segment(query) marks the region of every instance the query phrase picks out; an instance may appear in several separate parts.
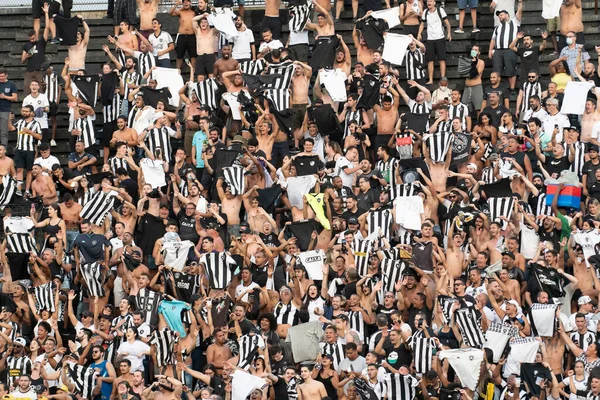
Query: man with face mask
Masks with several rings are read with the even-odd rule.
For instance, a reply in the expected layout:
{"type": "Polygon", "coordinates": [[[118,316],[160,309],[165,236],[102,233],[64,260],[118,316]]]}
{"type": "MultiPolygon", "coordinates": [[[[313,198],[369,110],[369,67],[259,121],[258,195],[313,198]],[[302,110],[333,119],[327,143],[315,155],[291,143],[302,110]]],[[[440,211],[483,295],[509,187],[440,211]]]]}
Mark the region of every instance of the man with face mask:
{"type": "Polygon", "coordinates": [[[582,17],[582,4],[581,0],[564,0],[560,8],[560,26],[559,49],[562,49],[569,44],[568,38],[571,32],[573,34],[572,43],[585,44],[583,20],[582,17]]]}
{"type": "Polygon", "coordinates": [[[481,76],[485,67],[485,62],[479,58],[480,54],[480,50],[479,46],[473,46],[470,52],[471,62],[471,68],[468,76],[465,80],[465,88],[463,94],[463,102],[468,106],[471,111],[478,111],[482,109],[483,96],[483,92],[481,76]]]}
{"type": "Polygon", "coordinates": [[[561,49],[560,56],[560,60],[567,62],[572,77],[576,77],[578,68],[583,72],[585,64],[590,58],[589,53],[582,49],[583,45],[578,43],[577,42],[577,34],[574,32],[568,32],[565,40],[566,46],[561,49]],[[579,55],[580,60],[580,64],[577,66],[577,59],[579,55]]]}

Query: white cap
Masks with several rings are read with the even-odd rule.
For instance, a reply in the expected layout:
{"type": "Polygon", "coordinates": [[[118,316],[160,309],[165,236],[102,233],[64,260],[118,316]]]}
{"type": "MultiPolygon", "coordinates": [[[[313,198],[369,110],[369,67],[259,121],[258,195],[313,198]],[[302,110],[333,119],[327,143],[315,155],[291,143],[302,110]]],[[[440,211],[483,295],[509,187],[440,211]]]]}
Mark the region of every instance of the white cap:
{"type": "Polygon", "coordinates": [[[592,299],[588,296],[587,295],[580,297],[578,300],[578,305],[582,305],[593,302],[592,301],[592,299]]]}

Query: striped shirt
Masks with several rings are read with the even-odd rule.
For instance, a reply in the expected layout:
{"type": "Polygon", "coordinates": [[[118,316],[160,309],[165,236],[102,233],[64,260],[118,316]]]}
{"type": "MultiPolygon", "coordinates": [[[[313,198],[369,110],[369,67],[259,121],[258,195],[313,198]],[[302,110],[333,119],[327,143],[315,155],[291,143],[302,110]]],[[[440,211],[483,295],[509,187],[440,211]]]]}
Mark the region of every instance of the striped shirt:
{"type": "Polygon", "coordinates": [[[520,111],[523,112],[527,111],[530,107],[529,103],[529,99],[534,95],[541,97],[542,89],[540,82],[529,82],[527,81],[522,84],[521,89],[523,92],[523,97],[520,111]]]}
{"type": "Polygon", "coordinates": [[[409,50],[407,51],[405,59],[406,61],[406,72],[408,80],[413,80],[417,81],[425,77],[424,60],[424,55],[418,47],[414,52],[409,50]]]}
{"type": "MultiPolygon", "coordinates": [[[[103,106],[104,123],[112,122],[116,120],[120,116],[122,99],[120,93],[115,93],[112,100],[111,104],[103,106]]],[[[112,133],[111,134],[112,137],[112,133]]]]}
{"type": "MultiPolygon", "coordinates": [[[[585,161],[584,156],[585,158],[585,144],[579,141],[575,141],[573,145],[575,152],[574,156],[574,160],[571,164],[569,170],[576,173],[580,177],[582,176],[583,168],[585,161]]],[[[570,145],[565,142],[563,146],[565,150],[564,156],[569,158],[570,154],[570,145]]]]}
{"type": "Polygon", "coordinates": [[[355,121],[357,122],[359,127],[363,125],[362,116],[362,110],[359,110],[353,111],[349,108],[346,112],[345,120],[344,133],[344,138],[346,138],[350,133],[350,128],[349,130],[350,122],[355,121]]]}
{"type": "Polygon", "coordinates": [[[49,102],[59,103],[59,84],[58,77],[54,71],[49,75],[44,75],[43,81],[46,87],[45,93],[47,98],[49,102]]]}
{"type": "Polygon", "coordinates": [[[495,40],[495,50],[509,49],[510,45],[515,38],[519,30],[520,22],[516,17],[506,22],[500,24],[495,27],[492,37],[493,40],[495,40]]]}
{"type": "Polygon", "coordinates": [[[161,155],[164,162],[170,163],[172,150],[171,145],[170,138],[176,136],[176,131],[166,126],[159,128],[154,128],[148,131],[146,138],[148,145],[149,150],[154,154],[156,149],[159,148],[161,149],[161,155]]]}
{"type": "Polygon", "coordinates": [[[463,130],[467,130],[467,118],[469,115],[469,110],[467,105],[463,103],[459,103],[458,105],[450,104],[448,108],[450,119],[451,121],[455,118],[460,118],[461,120],[463,130]]]}
{"type": "Polygon", "coordinates": [[[124,90],[123,95],[124,99],[128,99],[129,94],[132,89],[127,85],[132,84],[138,86],[141,84],[142,76],[141,74],[135,71],[126,71],[122,76],[124,90]]]}
{"type": "Polygon", "coordinates": [[[127,162],[125,158],[120,158],[116,156],[112,157],[108,160],[108,165],[109,165],[112,172],[112,173],[116,175],[116,170],[119,168],[124,168],[128,170],[129,170],[129,167],[127,162]]]}
{"type": "Polygon", "coordinates": [[[139,53],[135,52],[138,60],[138,71],[141,76],[144,76],[147,72],[151,70],[152,67],[156,66],[156,59],[150,52],[144,53],[139,53]]]}
{"type": "Polygon", "coordinates": [[[85,117],[74,120],[73,125],[73,130],[77,130],[81,131],[76,141],[81,141],[86,149],[90,147],[95,144],[95,135],[93,122],[92,117],[86,115],[85,117]]]}
{"type": "Polygon", "coordinates": [[[33,119],[29,122],[21,118],[15,125],[18,134],[17,139],[17,145],[15,149],[25,151],[34,151],[34,137],[28,133],[22,131],[25,129],[28,129],[40,135],[42,134],[41,126],[38,122],[33,119]]]}

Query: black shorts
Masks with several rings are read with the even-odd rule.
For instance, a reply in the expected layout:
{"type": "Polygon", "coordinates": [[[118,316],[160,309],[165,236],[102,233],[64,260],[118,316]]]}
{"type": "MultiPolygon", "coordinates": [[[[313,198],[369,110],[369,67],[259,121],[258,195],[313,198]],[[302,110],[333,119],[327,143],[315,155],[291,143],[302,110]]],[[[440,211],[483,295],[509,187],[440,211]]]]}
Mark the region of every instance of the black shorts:
{"type": "Polygon", "coordinates": [[[32,17],[35,19],[40,19],[43,13],[42,9],[45,1],[43,0],[32,0],[32,17]]]}
{"type": "Polygon", "coordinates": [[[303,62],[307,62],[308,58],[309,48],[308,44],[294,44],[296,45],[292,45],[288,48],[292,59],[295,60],[303,62]]]}
{"type": "Polygon", "coordinates": [[[198,55],[196,59],[196,65],[195,72],[196,76],[201,75],[207,76],[213,74],[214,69],[214,65],[216,61],[216,57],[214,53],[210,54],[206,54],[198,55]]]}
{"type": "Polygon", "coordinates": [[[175,41],[176,43],[176,55],[177,59],[183,59],[187,51],[189,58],[197,58],[196,41],[196,37],[194,34],[190,35],[178,34],[175,41]]]}
{"type": "Polygon", "coordinates": [[[427,62],[435,61],[437,55],[437,60],[446,60],[446,39],[439,39],[437,40],[429,40],[425,43],[426,47],[426,58],[425,56],[427,62]]]}
{"type": "Polygon", "coordinates": [[[52,117],[58,115],[58,104],[54,102],[50,102],[49,105],[49,109],[48,116],[52,117]]]}
{"type": "Polygon", "coordinates": [[[62,4],[57,1],[51,1],[49,5],[49,15],[51,19],[54,15],[59,14],[61,5],[62,4]]]}
{"type": "Polygon", "coordinates": [[[308,104],[296,104],[292,106],[293,112],[293,117],[292,126],[294,130],[299,129],[302,127],[305,117],[307,109],[308,104]]]}
{"type": "Polygon", "coordinates": [[[113,121],[104,123],[103,128],[102,138],[101,142],[104,147],[109,147],[110,142],[112,138],[113,133],[118,129],[117,123],[117,119],[113,121]]]}
{"type": "Polygon", "coordinates": [[[34,161],[35,153],[34,151],[25,151],[16,149],[14,155],[14,160],[15,168],[20,169],[25,169],[31,172],[34,161]]]}
{"type": "Polygon", "coordinates": [[[493,67],[492,71],[497,73],[503,76],[511,77],[516,76],[517,57],[516,53],[512,50],[508,49],[501,49],[499,50],[495,50],[492,59],[493,67]]]}

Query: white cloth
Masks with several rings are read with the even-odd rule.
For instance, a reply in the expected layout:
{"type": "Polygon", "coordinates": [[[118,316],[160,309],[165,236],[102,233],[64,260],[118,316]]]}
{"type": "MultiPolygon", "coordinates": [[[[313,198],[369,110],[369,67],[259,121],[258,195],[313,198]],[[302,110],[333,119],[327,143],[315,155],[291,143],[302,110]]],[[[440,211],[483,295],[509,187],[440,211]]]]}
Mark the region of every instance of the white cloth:
{"type": "Polygon", "coordinates": [[[287,191],[287,195],[291,205],[296,207],[299,209],[303,209],[303,195],[310,192],[310,189],[316,185],[317,179],[312,175],[304,175],[306,176],[295,177],[291,177],[286,180],[287,191]]]}
{"type": "Polygon", "coordinates": [[[539,342],[533,337],[528,337],[524,338],[512,339],[510,345],[511,349],[510,354],[513,359],[518,362],[523,363],[534,363],[537,352],[539,349],[539,342]]]}
{"type": "Polygon", "coordinates": [[[243,31],[238,31],[236,35],[232,39],[233,45],[232,54],[232,58],[237,60],[244,59],[250,59],[252,55],[251,48],[251,44],[254,43],[254,35],[250,29],[246,29],[243,31]]]}
{"type": "Polygon", "coordinates": [[[546,304],[534,303],[530,309],[529,320],[535,335],[541,337],[552,337],[554,334],[555,320],[556,310],[558,306],[555,304],[546,304]]]}
{"type": "Polygon", "coordinates": [[[555,18],[560,15],[560,9],[563,2],[562,0],[543,0],[542,9],[542,17],[547,20],[555,18]]]}
{"type": "Polygon", "coordinates": [[[230,108],[231,114],[233,119],[236,120],[241,120],[241,116],[239,108],[240,104],[238,101],[238,93],[228,93],[230,92],[223,94],[222,97],[227,103],[227,104],[230,108]]]}
{"type": "Polygon", "coordinates": [[[140,161],[140,165],[144,174],[145,182],[151,185],[153,189],[158,187],[162,187],[166,185],[165,173],[163,166],[163,161],[159,160],[153,160],[146,158],[140,161]]]}
{"type": "Polygon", "coordinates": [[[231,38],[237,35],[237,30],[233,21],[235,19],[235,15],[231,9],[232,8],[222,8],[209,15],[207,19],[210,25],[226,36],[226,37],[231,38]]]}
{"type": "Polygon", "coordinates": [[[399,16],[399,7],[394,7],[392,8],[386,9],[372,12],[371,15],[374,18],[379,19],[383,19],[387,22],[390,29],[400,25],[401,22],[399,16]]]}
{"type": "Polygon", "coordinates": [[[600,241],[600,233],[596,230],[593,230],[585,232],[584,231],[578,232],[572,234],[575,242],[581,245],[587,267],[590,268],[591,266],[588,260],[588,258],[596,254],[595,247],[600,241]]]}
{"type": "Polygon", "coordinates": [[[261,388],[267,384],[265,380],[261,378],[252,375],[246,372],[238,370],[236,370],[231,374],[232,378],[232,393],[231,400],[245,400],[250,394],[254,389],[261,388]]]}
{"type": "Polygon", "coordinates": [[[5,219],[4,220],[4,228],[5,232],[18,233],[29,233],[34,227],[33,221],[26,217],[10,217],[5,219]]]}
{"type": "Polygon", "coordinates": [[[149,106],[145,106],[142,110],[138,111],[134,120],[132,129],[136,130],[138,135],[140,134],[154,122],[154,116],[156,111],[153,107],[149,106]]]}
{"type": "Polygon", "coordinates": [[[313,250],[300,253],[297,257],[298,261],[304,266],[308,274],[308,277],[313,280],[323,280],[323,273],[322,269],[326,256],[323,250],[313,250]]]}
{"type": "Polygon", "coordinates": [[[325,87],[332,100],[336,102],[343,102],[347,101],[347,97],[345,84],[347,79],[346,74],[340,69],[324,69],[320,71],[319,76],[320,81],[325,87]]]}
{"type": "Polygon", "coordinates": [[[486,341],[483,346],[484,348],[488,348],[492,350],[494,363],[500,359],[506,345],[511,337],[513,337],[518,334],[517,328],[505,324],[492,322],[490,323],[486,332],[486,341]]]}
{"type": "Polygon", "coordinates": [[[34,164],[38,164],[44,169],[51,170],[52,166],[56,164],[60,164],[60,162],[58,158],[50,154],[47,158],[39,157],[34,160],[34,164]]]}
{"type": "MultiPolygon", "coordinates": [[[[388,32],[384,38],[384,47],[382,57],[384,60],[396,65],[402,65],[408,47],[412,41],[411,36],[398,34],[388,32]]],[[[431,13],[430,15],[427,17],[431,17],[431,13]]]]}
{"type": "Polygon", "coordinates": [[[164,255],[164,259],[163,264],[171,267],[177,271],[182,271],[186,263],[188,256],[190,248],[194,247],[194,243],[188,240],[182,241],[164,242],[161,251],[164,255]]]}
{"type": "Polygon", "coordinates": [[[475,390],[479,379],[481,362],[483,362],[483,350],[470,348],[466,348],[464,349],[445,350],[438,353],[438,356],[440,360],[448,359],[452,367],[458,376],[463,386],[464,386],[471,390],[475,390]]]}
{"type": "Polygon", "coordinates": [[[276,49],[282,48],[284,47],[281,41],[279,40],[272,40],[269,42],[264,42],[260,45],[259,50],[261,53],[266,50],[270,51],[276,49]]]}
{"type": "Polygon", "coordinates": [[[410,196],[408,197],[398,197],[394,200],[395,210],[395,215],[396,223],[402,226],[406,229],[415,230],[420,230],[421,226],[421,214],[424,212],[423,201],[420,196],[410,196]]]}
{"type": "Polygon", "coordinates": [[[165,88],[165,87],[169,89],[171,96],[169,100],[169,104],[174,107],[178,107],[179,103],[179,90],[184,86],[184,82],[179,70],[172,68],[168,68],[158,67],[152,72],[152,76],[157,82],[157,89],[165,88]]]}
{"type": "Polygon", "coordinates": [[[585,110],[585,105],[587,98],[588,91],[595,85],[590,82],[579,82],[569,81],[566,86],[564,93],[564,96],[561,109],[561,113],[566,114],[571,114],[582,115],[585,110]]]}

